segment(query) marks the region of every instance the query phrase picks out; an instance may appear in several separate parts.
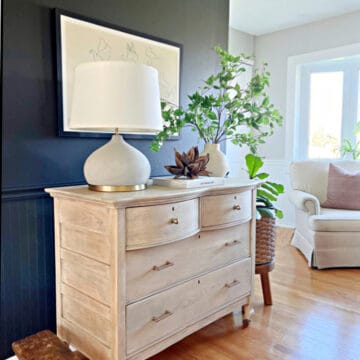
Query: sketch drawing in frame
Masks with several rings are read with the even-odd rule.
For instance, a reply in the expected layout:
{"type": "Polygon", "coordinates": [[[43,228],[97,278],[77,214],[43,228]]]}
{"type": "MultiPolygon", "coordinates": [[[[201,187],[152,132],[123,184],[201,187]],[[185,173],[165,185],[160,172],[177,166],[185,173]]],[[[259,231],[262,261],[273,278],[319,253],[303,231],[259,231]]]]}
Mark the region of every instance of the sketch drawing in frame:
{"type": "MultiPolygon", "coordinates": [[[[181,45],[176,43],[100,22],[65,11],[55,9],[57,36],[57,64],[59,136],[108,137],[107,133],[76,131],[68,128],[68,122],[71,109],[72,92],[74,71],[75,67],[81,63],[95,61],[115,61],[119,60],[150,65],[158,70],[161,99],[175,105],[179,106],[181,51],[181,45]]],[[[151,138],[154,136],[138,133],[124,134],[128,138],[151,138]]]]}

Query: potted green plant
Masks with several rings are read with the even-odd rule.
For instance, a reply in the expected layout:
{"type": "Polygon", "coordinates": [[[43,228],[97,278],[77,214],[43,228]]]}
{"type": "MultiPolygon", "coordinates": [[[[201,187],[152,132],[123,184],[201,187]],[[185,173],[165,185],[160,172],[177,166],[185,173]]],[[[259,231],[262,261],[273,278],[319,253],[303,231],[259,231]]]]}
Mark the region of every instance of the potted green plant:
{"type": "MultiPolygon", "coordinates": [[[[262,184],[257,190],[257,199],[256,197],[257,206],[258,218],[265,217],[279,218],[279,219],[283,218],[283,212],[279,209],[274,206],[273,202],[277,201],[279,195],[284,193],[284,187],[282,184],[271,182],[267,180],[262,183],[262,184]]],[[[246,165],[248,174],[250,179],[264,180],[268,178],[269,174],[265,172],[260,172],[260,171],[264,164],[263,160],[259,156],[252,154],[247,154],[245,157],[246,165]]]]}
{"type": "MultiPolygon", "coordinates": [[[[348,139],[343,139],[343,141],[340,147],[335,150],[336,152],[339,151],[341,156],[341,157],[345,157],[348,155],[350,155],[353,161],[354,160],[360,159],[360,140],[354,143],[353,143],[348,139]]],[[[359,135],[360,135],[360,122],[358,122],[355,127],[354,131],[353,132],[355,136],[355,137],[359,135]]]]}
{"type": "Polygon", "coordinates": [[[258,214],[256,224],[256,264],[258,265],[272,262],[275,255],[275,218],[283,219],[283,212],[273,204],[278,198],[278,196],[284,193],[284,185],[266,180],[269,176],[269,174],[265,172],[261,172],[264,162],[260,157],[253,154],[249,154],[245,157],[248,174],[250,179],[265,180],[257,190],[256,199],[256,208],[258,214]]]}
{"type": "Polygon", "coordinates": [[[189,101],[186,108],[174,106],[165,102],[161,103],[164,122],[163,129],[155,137],[151,145],[152,151],[158,151],[164,142],[172,135],[180,132],[183,127],[188,126],[192,128],[205,143],[205,153],[210,153],[210,159],[207,169],[215,176],[224,176],[228,169],[220,164],[215,164],[221,162],[221,156],[210,148],[214,147],[219,151],[219,144],[227,140],[240,146],[247,145],[251,152],[256,152],[258,145],[265,143],[264,139],[273,133],[275,125],[282,125],[282,117],[279,112],[270,101],[266,91],[269,84],[270,73],[266,69],[267,63],[259,69],[255,69],[251,78],[246,86],[242,87],[236,81],[237,77],[244,73],[251,57],[243,55],[234,56],[219,47],[214,47],[219,57],[219,72],[208,77],[202,86],[192,94],[188,96],[189,101]],[[246,131],[238,131],[243,124],[246,131]],[[215,165],[220,165],[218,170],[215,165]]]}

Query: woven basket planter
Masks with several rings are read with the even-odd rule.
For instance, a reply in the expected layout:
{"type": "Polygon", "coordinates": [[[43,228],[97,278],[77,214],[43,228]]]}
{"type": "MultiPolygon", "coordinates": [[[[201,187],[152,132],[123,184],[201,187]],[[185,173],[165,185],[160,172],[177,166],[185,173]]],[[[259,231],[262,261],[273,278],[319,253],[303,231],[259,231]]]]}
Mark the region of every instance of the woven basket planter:
{"type": "Polygon", "coordinates": [[[275,254],[275,217],[263,217],[256,221],[256,265],[268,263],[274,260],[275,254]]]}

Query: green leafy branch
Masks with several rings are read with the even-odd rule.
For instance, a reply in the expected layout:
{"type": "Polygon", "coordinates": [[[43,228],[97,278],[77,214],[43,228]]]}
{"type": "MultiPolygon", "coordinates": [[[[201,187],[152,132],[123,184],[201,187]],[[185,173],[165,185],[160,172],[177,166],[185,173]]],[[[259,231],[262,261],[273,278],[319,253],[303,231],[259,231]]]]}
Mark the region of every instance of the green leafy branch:
{"type": "Polygon", "coordinates": [[[263,64],[262,69],[255,69],[254,74],[245,88],[235,81],[237,77],[244,73],[251,57],[243,54],[235,56],[219,47],[215,47],[219,60],[220,68],[219,72],[208,77],[200,88],[192,94],[188,96],[189,102],[186,108],[178,107],[163,101],[161,105],[164,122],[163,129],[155,137],[151,145],[152,151],[158,151],[164,142],[172,135],[180,132],[183,127],[187,126],[191,127],[193,131],[198,132],[199,136],[206,143],[218,143],[228,140],[239,146],[245,145],[249,146],[251,152],[256,153],[258,145],[265,143],[264,139],[273,134],[276,125],[282,125],[282,117],[279,112],[270,101],[266,91],[269,85],[270,73],[266,70],[267,64],[263,64]],[[239,132],[239,126],[245,125],[246,132],[239,132]]]}

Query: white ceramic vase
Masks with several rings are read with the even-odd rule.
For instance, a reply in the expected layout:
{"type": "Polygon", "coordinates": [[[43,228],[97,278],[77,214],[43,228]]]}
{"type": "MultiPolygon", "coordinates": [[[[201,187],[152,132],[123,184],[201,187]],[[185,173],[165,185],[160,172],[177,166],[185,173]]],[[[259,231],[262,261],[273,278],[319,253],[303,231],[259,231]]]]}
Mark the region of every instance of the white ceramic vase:
{"type": "Polygon", "coordinates": [[[219,177],[225,177],[229,172],[229,166],[228,161],[226,155],[222,152],[220,148],[220,144],[216,144],[206,143],[203,151],[200,155],[205,155],[208,153],[210,157],[207,165],[206,170],[210,172],[210,176],[219,177]]]}

